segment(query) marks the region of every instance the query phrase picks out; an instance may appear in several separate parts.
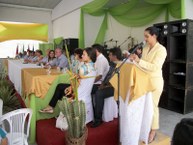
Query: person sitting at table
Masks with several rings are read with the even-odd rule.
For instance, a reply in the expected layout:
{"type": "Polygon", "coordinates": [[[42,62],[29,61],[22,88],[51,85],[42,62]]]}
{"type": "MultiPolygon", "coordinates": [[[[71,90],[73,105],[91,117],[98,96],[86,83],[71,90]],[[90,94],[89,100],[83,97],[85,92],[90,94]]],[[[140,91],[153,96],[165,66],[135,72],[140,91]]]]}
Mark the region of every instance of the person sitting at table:
{"type": "Polygon", "coordinates": [[[79,48],[76,48],[74,51],[74,59],[72,61],[72,71],[77,74],[78,73],[78,69],[80,66],[81,64],[82,66],[83,60],[82,59],[83,49],[79,48]]]}
{"type": "MultiPolygon", "coordinates": [[[[45,52],[46,54],[41,61],[42,64],[43,62],[44,66],[48,61],[50,49],[48,47],[48,50],[47,48],[45,52]]],[[[55,57],[55,54],[54,55],[55,57]]]]}
{"type": "Polygon", "coordinates": [[[40,62],[43,63],[45,65],[49,65],[53,63],[53,60],[54,62],[56,58],[55,55],[55,51],[53,50],[49,50],[48,55],[49,56],[42,58],[45,59],[40,62]]]}
{"type": "Polygon", "coordinates": [[[36,50],[35,53],[35,57],[32,57],[34,58],[30,61],[28,62],[35,63],[39,64],[43,58],[43,54],[41,50],[36,50]]]}
{"type": "Polygon", "coordinates": [[[1,128],[0,129],[0,145],[8,145],[8,139],[7,139],[5,131],[1,128]]]}
{"type": "Polygon", "coordinates": [[[30,51],[29,49],[28,54],[28,55],[27,59],[24,59],[24,62],[27,63],[32,62],[32,61],[35,56],[35,52],[34,51],[30,51]]]}
{"type": "MultiPolygon", "coordinates": [[[[96,60],[96,56],[95,49],[94,49],[90,47],[89,47],[85,49],[84,48],[82,58],[84,63],[82,64],[78,70],[78,74],[80,77],[88,74],[93,71],[95,71],[94,63],[96,60]]],[[[67,96],[68,93],[69,95],[72,91],[72,87],[68,84],[60,83],[62,84],[58,84],[56,88],[53,96],[50,102],[49,101],[49,105],[43,109],[40,110],[41,113],[53,113],[54,110],[53,110],[56,105],[58,101],[58,100],[62,99],[63,96],[67,96]]]]}
{"type": "Polygon", "coordinates": [[[163,91],[163,84],[164,84],[163,80],[162,71],[162,67],[167,55],[166,48],[161,44],[161,35],[159,34],[159,30],[155,27],[149,27],[145,29],[144,34],[145,40],[147,43],[147,44],[143,49],[142,57],[140,58],[135,54],[131,54],[129,58],[132,61],[134,61],[150,75],[152,84],[153,85],[155,89],[152,93],[153,107],[154,112],[153,117],[151,130],[149,134],[149,137],[148,142],[150,143],[155,140],[156,134],[156,130],[159,129],[159,114],[158,105],[162,91],[163,91]]]}
{"type": "Polygon", "coordinates": [[[183,118],[175,127],[172,139],[172,141],[171,145],[193,145],[193,118],[183,118]]]}
{"type": "Polygon", "coordinates": [[[104,99],[110,97],[112,97],[114,94],[114,89],[109,82],[109,81],[113,74],[117,63],[122,60],[122,53],[120,48],[114,47],[116,48],[111,48],[109,51],[109,53],[110,67],[108,72],[102,83],[98,88],[98,89],[94,95],[93,93],[94,109],[94,121],[91,125],[92,128],[97,127],[102,124],[102,116],[104,104],[104,99]]]}
{"type": "Polygon", "coordinates": [[[64,68],[68,68],[69,67],[68,60],[64,54],[63,53],[62,49],[58,48],[57,49],[56,47],[55,52],[56,59],[52,60],[54,61],[48,65],[45,66],[45,68],[49,68],[51,65],[51,68],[59,68],[61,70],[64,68]]]}

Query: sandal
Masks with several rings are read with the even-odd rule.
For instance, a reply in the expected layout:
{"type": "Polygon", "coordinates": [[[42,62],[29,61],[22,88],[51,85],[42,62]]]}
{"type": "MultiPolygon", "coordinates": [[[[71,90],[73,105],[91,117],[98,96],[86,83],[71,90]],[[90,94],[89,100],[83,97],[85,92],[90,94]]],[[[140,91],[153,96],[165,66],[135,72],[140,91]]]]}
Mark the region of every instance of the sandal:
{"type": "MultiPolygon", "coordinates": [[[[149,144],[153,142],[155,140],[156,136],[156,131],[154,135],[152,138],[149,138],[148,143],[149,144]]],[[[150,134],[151,134],[151,133],[150,132],[150,134]]]]}
{"type": "Polygon", "coordinates": [[[54,112],[55,111],[51,108],[45,108],[38,111],[41,113],[50,113],[50,114],[54,112]]]}

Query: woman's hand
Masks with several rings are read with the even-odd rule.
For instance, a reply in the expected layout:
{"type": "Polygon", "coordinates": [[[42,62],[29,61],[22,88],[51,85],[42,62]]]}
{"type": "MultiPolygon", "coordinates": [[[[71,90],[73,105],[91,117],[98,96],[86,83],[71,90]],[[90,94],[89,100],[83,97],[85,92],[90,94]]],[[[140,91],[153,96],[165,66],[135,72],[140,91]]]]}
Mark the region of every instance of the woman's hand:
{"type": "Polygon", "coordinates": [[[131,61],[135,61],[135,62],[139,63],[140,59],[139,58],[136,54],[131,54],[129,57],[129,58],[131,61]]]}

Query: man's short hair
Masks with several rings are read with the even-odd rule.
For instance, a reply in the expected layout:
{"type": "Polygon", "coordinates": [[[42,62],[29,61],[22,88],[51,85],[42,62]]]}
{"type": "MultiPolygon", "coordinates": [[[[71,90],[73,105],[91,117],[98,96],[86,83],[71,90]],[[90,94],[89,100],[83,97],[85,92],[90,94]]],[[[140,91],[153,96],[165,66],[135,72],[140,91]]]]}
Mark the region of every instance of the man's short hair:
{"type": "Polygon", "coordinates": [[[103,53],[104,49],[104,47],[102,45],[98,44],[94,44],[93,43],[92,48],[96,48],[95,49],[99,51],[97,52],[103,53]]]}
{"type": "Polygon", "coordinates": [[[109,53],[112,53],[112,55],[116,56],[118,60],[122,60],[122,58],[123,58],[121,49],[117,47],[113,47],[115,48],[111,48],[109,51],[109,53]]]}
{"type": "Polygon", "coordinates": [[[185,118],[181,120],[176,126],[174,130],[172,141],[172,145],[193,145],[193,118],[185,118]]]}

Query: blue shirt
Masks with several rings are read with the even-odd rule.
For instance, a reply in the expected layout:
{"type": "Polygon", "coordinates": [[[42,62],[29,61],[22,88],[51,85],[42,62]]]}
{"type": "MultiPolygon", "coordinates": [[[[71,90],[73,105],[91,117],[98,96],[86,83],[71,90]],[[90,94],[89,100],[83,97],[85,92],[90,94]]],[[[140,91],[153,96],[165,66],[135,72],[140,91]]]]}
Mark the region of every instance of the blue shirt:
{"type": "Polygon", "coordinates": [[[5,131],[1,128],[0,129],[0,136],[1,138],[5,138],[6,136],[6,135],[5,131]]]}
{"type": "Polygon", "coordinates": [[[79,75],[84,75],[82,76],[86,75],[92,71],[95,71],[95,67],[93,62],[88,62],[90,63],[83,63],[80,67],[78,71],[79,75]]]}

